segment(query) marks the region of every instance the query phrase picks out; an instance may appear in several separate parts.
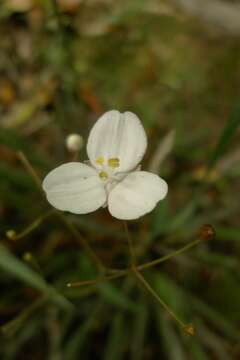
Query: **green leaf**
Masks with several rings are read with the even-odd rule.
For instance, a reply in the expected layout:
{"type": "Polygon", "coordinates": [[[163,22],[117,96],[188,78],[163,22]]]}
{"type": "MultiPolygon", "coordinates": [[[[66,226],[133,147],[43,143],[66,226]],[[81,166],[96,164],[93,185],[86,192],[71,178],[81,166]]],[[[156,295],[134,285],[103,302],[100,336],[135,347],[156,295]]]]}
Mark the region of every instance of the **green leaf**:
{"type": "Polygon", "coordinates": [[[47,169],[54,165],[54,162],[50,159],[43,153],[42,154],[40,150],[35,150],[35,148],[29,139],[28,141],[15,130],[11,129],[1,128],[0,135],[0,143],[10,149],[15,151],[19,151],[21,149],[23,152],[28,154],[29,159],[33,164],[34,162],[34,166],[40,166],[47,169]]]}
{"type": "Polygon", "coordinates": [[[145,302],[141,300],[138,306],[138,311],[136,314],[133,325],[132,334],[131,344],[132,344],[131,348],[132,352],[132,360],[136,359],[140,360],[144,358],[144,342],[147,328],[148,312],[147,306],[145,302]]]}
{"type": "Polygon", "coordinates": [[[231,355],[228,354],[229,350],[226,349],[225,345],[225,341],[222,340],[221,335],[220,337],[218,333],[215,333],[208,328],[201,319],[198,319],[197,325],[198,333],[199,337],[204,345],[208,348],[211,349],[214,354],[216,359],[221,360],[231,360],[231,355]]]}
{"type": "Polygon", "coordinates": [[[161,234],[168,232],[169,224],[171,220],[171,216],[170,212],[169,203],[167,199],[165,199],[165,200],[159,203],[159,204],[154,211],[152,217],[151,236],[155,237],[161,234]]]}
{"type": "Polygon", "coordinates": [[[217,266],[228,269],[232,269],[238,271],[239,265],[238,260],[237,258],[227,254],[227,255],[219,253],[216,253],[212,251],[211,252],[204,250],[200,249],[202,250],[196,251],[193,255],[193,257],[199,260],[203,263],[204,263],[217,266]]]}
{"type": "Polygon", "coordinates": [[[237,103],[230,116],[229,120],[224,128],[216,147],[215,150],[212,155],[209,162],[209,168],[211,169],[216,163],[219,159],[224,153],[227,147],[227,146],[235,133],[236,133],[237,129],[240,124],[240,104],[238,103],[237,103]]]}
{"type": "Polygon", "coordinates": [[[92,340],[91,337],[94,330],[99,317],[103,310],[103,302],[99,301],[92,306],[93,310],[88,315],[85,320],[79,326],[76,331],[73,332],[68,342],[64,348],[64,359],[68,359],[71,360],[76,359],[80,359],[80,352],[81,354],[81,359],[84,358],[85,350],[83,353],[82,349],[87,346],[85,345],[89,340],[90,344],[92,340]]]}
{"type": "Polygon", "coordinates": [[[189,301],[191,301],[191,304],[193,308],[197,311],[198,311],[200,315],[206,318],[208,322],[213,324],[218,330],[225,334],[225,336],[231,339],[238,341],[239,337],[239,332],[237,328],[227,319],[226,319],[222,313],[220,313],[210,306],[193,295],[188,293],[189,297],[189,301]]]}
{"type": "Polygon", "coordinates": [[[185,360],[186,358],[185,352],[183,346],[183,344],[176,331],[171,320],[169,320],[159,307],[156,307],[157,314],[156,315],[157,327],[159,334],[160,339],[162,340],[162,344],[164,351],[167,355],[167,359],[172,360],[185,360]]]}
{"type": "Polygon", "coordinates": [[[185,207],[177,211],[176,215],[173,218],[169,225],[169,231],[175,231],[181,228],[185,229],[184,228],[184,225],[191,221],[196,210],[197,205],[197,201],[194,199],[188,203],[185,207]]]}
{"type": "Polygon", "coordinates": [[[217,231],[217,235],[219,240],[220,239],[229,240],[240,241],[240,227],[224,227],[218,226],[217,231]]]}
{"type": "Polygon", "coordinates": [[[0,266],[2,269],[36,289],[45,294],[56,303],[61,306],[68,309],[72,308],[72,304],[59,293],[57,292],[55,288],[47,284],[47,283],[41,276],[12,254],[8,249],[1,245],[0,246],[0,266]]]}
{"type": "Polygon", "coordinates": [[[122,309],[129,310],[135,312],[137,311],[137,305],[132,301],[120,290],[112,285],[108,283],[106,283],[97,286],[102,297],[105,300],[109,303],[118,307],[122,309]]]}
{"type": "Polygon", "coordinates": [[[104,358],[106,360],[118,360],[125,359],[126,357],[123,351],[124,340],[126,335],[126,319],[124,318],[124,314],[119,312],[114,316],[110,329],[107,343],[104,358]]]}
{"type": "Polygon", "coordinates": [[[32,314],[35,311],[40,307],[46,302],[46,298],[47,297],[43,296],[39,298],[28,307],[21,312],[17,317],[11,320],[2,326],[1,325],[1,330],[3,334],[9,336],[13,336],[18,329],[23,328],[24,324],[26,321],[32,314]]]}
{"type": "Polygon", "coordinates": [[[161,273],[157,272],[153,272],[152,277],[153,275],[154,288],[159,295],[178,315],[180,317],[187,323],[189,319],[189,309],[187,305],[186,307],[187,302],[187,298],[184,292],[184,289],[178,286],[168,275],[161,273]]]}
{"type": "Polygon", "coordinates": [[[197,338],[190,338],[191,341],[188,341],[187,346],[188,349],[192,356],[193,357],[189,357],[192,358],[195,360],[210,360],[210,359],[206,353],[203,347],[200,342],[195,339],[197,338]]]}

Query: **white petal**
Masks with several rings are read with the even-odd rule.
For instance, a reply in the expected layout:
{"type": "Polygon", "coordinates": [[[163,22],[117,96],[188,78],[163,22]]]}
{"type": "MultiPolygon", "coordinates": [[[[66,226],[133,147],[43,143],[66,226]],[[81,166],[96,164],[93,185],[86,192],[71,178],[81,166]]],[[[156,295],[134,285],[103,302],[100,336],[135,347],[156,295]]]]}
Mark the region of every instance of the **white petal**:
{"type": "Polygon", "coordinates": [[[106,165],[109,159],[116,158],[120,159],[120,166],[114,170],[117,172],[123,172],[131,170],[135,168],[141,160],[145,152],[147,144],[147,140],[145,131],[138,117],[134,114],[130,112],[121,113],[115,110],[112,110],[102,115],[93,127],[88,138],[87,151],[89,158],[93,166],[97,166],[96,161],[99,157],[103,157],[106,165]]]}
{"type": "Polygon", "coordinates": [[[141,171],[135,171],[126,176],[110,193],[108,199],[108,205],[111,215],[119,219],[129,220],[136,219],[151,211],[157,204],[161,200],[166,196],[168,189],[167,183],[157,175],[149,172],[141,171]]]}
{"type": "Polygon", "coordinates": [[[51,205],[60,210],[67,211],[78,214],[85,214],[94,211],[103,205],[106,200],[106,193],[104,189],[103,183],[99,177],[96,170],[84,164],[76,162],[70,162],[60,166],[51,171],[45,178],[42,185],[48,200],[51,205]]]}

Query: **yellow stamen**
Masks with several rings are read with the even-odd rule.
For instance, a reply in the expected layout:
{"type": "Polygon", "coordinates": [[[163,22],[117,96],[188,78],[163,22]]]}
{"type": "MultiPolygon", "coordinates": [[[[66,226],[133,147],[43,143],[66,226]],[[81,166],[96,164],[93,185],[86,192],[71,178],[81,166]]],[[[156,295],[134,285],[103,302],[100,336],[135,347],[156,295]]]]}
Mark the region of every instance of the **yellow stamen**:
{"type": "Polygon", "coordinates": [[[96,164],[101,165],[103,165],[104,161],[104,157],[103,156],[99,156],[96,160],[96,162],[95,160],[96,164]]]}
{"type": "Polygon", "coordinates": [[[100,173],[99,171],[99,177],[103,180],[109,179],[108,178],[108,176],[106,172],[105,171],[101,171],[100,173]]]}
{"type": "Polygon", "coordinates": [[[118,168],[120,166],[120,162],[119,158],[111,158],[109,159],[108,160],[108,166],[112,167],[113,168],[118,168]]]}

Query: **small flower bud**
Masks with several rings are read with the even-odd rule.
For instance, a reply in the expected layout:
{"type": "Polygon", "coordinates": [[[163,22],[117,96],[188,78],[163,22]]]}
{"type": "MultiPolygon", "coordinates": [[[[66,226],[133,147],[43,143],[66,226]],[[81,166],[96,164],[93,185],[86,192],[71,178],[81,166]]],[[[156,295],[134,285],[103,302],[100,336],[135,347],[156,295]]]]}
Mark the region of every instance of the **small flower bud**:
{"type": "Polygon", "coordinates": [[[11,240],[15,240],[16,234],[17,233],[13,230],[8,230],[6,233],[7,238],[11,240]]]}
{"type": "Polygon", "coordinates": [[[81,135],[75,134],[71,134],[67,136],[66,141],[66,145],[67,149],[71,152],[76,152],[80,150],[82,148],[83,144],[83,139],[81,135]]]}
{"type": "Polygon", "coordinates": [[[202,226],[199,231],[199,235],[202,240],[213,240],[215,237],[216,233],[212,225],[208,224],[206,224],[202,226]]]}
{"type": "Polygon", "coordinates": [[[27,261],[28,262],[32,260],[32,254],[29,252],[25,252],[23,255],[23,260],[27,261]]]}
{"type": "Polygon", "coordinates": [[[195,335],[195,329],[192,324],[189,324],[185,325],[184,329],[187,334],[193,336],[195,335]]]}

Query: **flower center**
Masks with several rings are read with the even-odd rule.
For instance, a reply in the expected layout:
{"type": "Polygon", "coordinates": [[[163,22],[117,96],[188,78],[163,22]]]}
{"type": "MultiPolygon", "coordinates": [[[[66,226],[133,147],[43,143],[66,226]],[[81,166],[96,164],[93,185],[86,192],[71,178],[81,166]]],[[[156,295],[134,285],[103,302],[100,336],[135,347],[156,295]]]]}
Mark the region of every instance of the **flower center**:
{"type": "Polygon", "coordinates": [[[108,180],[110,178],[114,178],[114,170],[118,168],[120,165],[120,159],[116,157],[114,157],[106,159],[102,156],[99,156],[95,161],[95,162],[99,167],[100,165],[99,177],[104,181],[108,180]]]}

